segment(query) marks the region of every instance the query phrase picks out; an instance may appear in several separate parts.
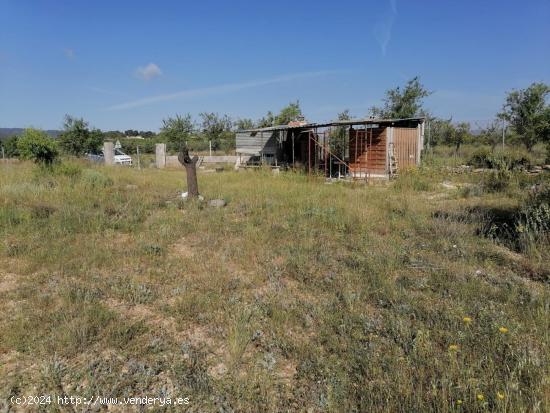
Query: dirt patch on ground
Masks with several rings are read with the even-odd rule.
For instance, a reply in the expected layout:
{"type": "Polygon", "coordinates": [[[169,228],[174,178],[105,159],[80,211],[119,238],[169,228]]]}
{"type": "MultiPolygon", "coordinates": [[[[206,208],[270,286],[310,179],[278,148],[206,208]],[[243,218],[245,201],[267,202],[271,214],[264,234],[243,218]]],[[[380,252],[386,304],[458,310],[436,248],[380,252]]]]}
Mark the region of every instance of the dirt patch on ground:
{"type": "Polygon", "coordinates": [[[161,313],[150,307],[142,304],[130,305],[111,298],[106,301],[107,306],[112,310],[119,314],[125,319],[135,321],[142,321],[155,330],[161,329],[172,339],[176,342],[180,343],[187,342],[197,348],[203,348],[215,355],[220,355],[223,351],[223,346],[219,341],[215,339],[214,335],[208,327],[195,325],[183,325],[177,321],[174,317],[161,313]]]}
{"type": "Polygon", "coordinates": [[[169,256],[176,258],[189,258],[193,257],[195,253],[193,247],[187,244],[185,240],[181,240],[171,246],[169,252],[169,256]]]}
{"type": "Polygon", "coordinates": [[[283,383],[291,384],[293,380],[296,373],[297,372],[296,363],[289,360],[285,360],[280,362],[277,371],[277,375],[283,383]]]}
{"type": "Polygon", "coordinates": [[[12,273],[0,271],[0,294],[2,294],[8,292],[17,288],[17,275],[12,273]]]}
{"type": "Polygon", "coordinates": [[[180,239],[169,247],[169,256],[173,258],[192,258],[196,253],[199,247],[201,240],[198,236],[188,236],[180,239]]]}
{"type": "Polygon", "coordinates": [[[129,319],[133,321],[143,321],[147,324],[156,329],[160,327],[170,335],[175,338],[184,338],[185,334],[179,331],[177,323],[173,317],[165,316],[156,312],[148,306],[141,304],[130,305],[112,298],[106,300],[107,306],[112,310],[121,315],[125,319],[129,319]]]}

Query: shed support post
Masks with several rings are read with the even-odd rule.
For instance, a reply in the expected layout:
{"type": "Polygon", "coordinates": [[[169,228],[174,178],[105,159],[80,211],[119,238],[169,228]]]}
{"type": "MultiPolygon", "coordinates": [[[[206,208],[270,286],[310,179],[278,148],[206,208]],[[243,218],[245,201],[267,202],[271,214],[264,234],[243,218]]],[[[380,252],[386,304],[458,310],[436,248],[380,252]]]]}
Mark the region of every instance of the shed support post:
{"type": "Polygon", "coordinates": [[[292,163],[294,169],[295,167],[295,139],[294,132],[291,132],[292,148],[292,163]]]}
{"type": "Polygon", "coordinates": [[[309,132],[308,137],[308,174],[312,173],[311,172],[311,132],[309,132]]]}

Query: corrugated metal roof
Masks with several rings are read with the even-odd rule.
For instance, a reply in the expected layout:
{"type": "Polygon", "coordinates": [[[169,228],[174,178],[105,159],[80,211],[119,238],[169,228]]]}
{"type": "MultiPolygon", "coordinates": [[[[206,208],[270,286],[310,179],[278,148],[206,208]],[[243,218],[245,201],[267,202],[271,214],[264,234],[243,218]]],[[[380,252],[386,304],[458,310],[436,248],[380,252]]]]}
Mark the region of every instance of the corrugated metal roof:
{"type": "Polygon", "coordinates": [[[389,124],[405,122],[409,121],[421,123],[426,119],[423,117],[412,117],[410,118],[394,119],[372,118],[361,119],[341,120],[324,123],[308,123],[300,126],[278,125],[269,127],[241,130],[237,132],[262,132],[295,129],[309,129],[322,127],[337,126],[365,125],[370,124],[389,124]]]}

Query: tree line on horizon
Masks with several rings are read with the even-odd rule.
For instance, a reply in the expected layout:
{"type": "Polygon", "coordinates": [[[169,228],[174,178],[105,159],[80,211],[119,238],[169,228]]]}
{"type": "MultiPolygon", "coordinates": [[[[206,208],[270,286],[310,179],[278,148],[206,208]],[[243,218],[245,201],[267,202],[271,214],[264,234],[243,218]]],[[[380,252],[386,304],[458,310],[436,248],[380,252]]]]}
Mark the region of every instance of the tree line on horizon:
{"type": "MultiPolygon", "coordinates": [[[[276,114],[270,111],[257,121],[247,118],[234,120],[229,116],[211,112],[200,113],[198,119],[193,119],[191,114],[177,114],[164,119],[159,132],[131,130],[119,131],[103,131],[92,127],[82,118],[65,115],[63,130],[55,140],[39,129],[27,129],[19,136],[12,136],[1,143],[6,157],[36,158],[41,156],[48,161],[61,153],[76,156],[99,152],[105,140],[119,140],[124,152],[134,153],[139,145],[140,153],[154,153],[155,143],[166,143],[169,152],[176,152],[184,145],[191,151],[204,151],[209,149],[227,152],[234,150],[236,131],[285,124],[304,117],[298,100],[288,104],[276,114]],[[143,139],[136,139],[138,135],[143,139]]],[[[415,77],[403,85],[386,91],[381,107],[371,107],[369,115],[376,118],[397,119],[421,116],[427,119],[426,139],[428,147],[443,145],[453,146],[457,153],[463,144],[477,144],[490,145],[493,149],[502,141],[503,127],[507,144],[524,146],[530,152],[537,143],[546,143],[550,160],[550,105],[548,101],[550,86],[543,83],[533,83],[528,88],[509,92],[501,109],[494,121],[474,136],[468,122],[453,123],[452,118],[445,119],[434,116],[423,105],[424,99],[432,94],[420,81],[419,77],[415,77]]],[[[336,128],[333,132],[332,149],[338,152],[342,150],[345,128],[336,128]]],[[[336,115],[339,120],[348,120],[352,118],[348,109],[336,115]]]]}
{"type": "Polygon", "coordinates": [[[263,117],[256,121],[248,118],[233,120],[230,116],[211,112],[200,113],[198,120],[193,119],[192,115],[188,113],[184,115],[177,114],[163,119],[159,133],[129,129],[124,131],[113,130],[105,131],[90,126],[86,120],[69,115],[65,117],[62,131],[57,138],[52,138],[43,131],[32,128],[25,129],[21,135],[14,135],[9,137],[1,143],[6,157],[24,157],[26,151],[22,149],[30,138],[35,139],[40,136],[39,143],[44,144],[48,139],[52,141],[48,146],[52,150],[72,156],[82,156],[88,153],[99,153],[104,141],[120,141],[123,151],[134,154],[138,145],[141,153],[154,153],[155,143],[166,143],[169,152],[177,152],[184,144],[192,151],[204,151],[209,149],[211,144],[212,150],[228,152],[235,149],[235,137],[238,130],[266,127],[286,123],[299,117],[302,113],[298,101],[291,103],[282,109],[278,114],[274,114],[270,111],[263,117]]]}

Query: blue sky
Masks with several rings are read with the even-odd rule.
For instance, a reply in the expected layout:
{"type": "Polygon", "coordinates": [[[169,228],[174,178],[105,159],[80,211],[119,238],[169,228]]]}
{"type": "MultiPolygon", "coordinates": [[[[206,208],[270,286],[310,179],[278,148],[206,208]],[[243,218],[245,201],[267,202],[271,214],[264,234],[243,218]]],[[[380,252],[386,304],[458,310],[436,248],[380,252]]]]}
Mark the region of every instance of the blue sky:
{"type": "Polygon", "coordinates": [[[93,125],[105,130],[120,129],[158,130],[164,117],[178,113],[210,111],[241,117],[259,118],[269,110],[276,111],[289,102],[299,99],[307,119],[313,121],[329,121],[347,107],[355,117],[365,116],[372,105],[380,104],[384,91],[417,75],[433,93],[425,103],[434,114],[475,123],[491,119],[500,108],[506,91],[527,86],[534,81],[550,81],[550,0],[508,1],[414,1],[394,0],[366,1],[145,1],[50,1],[0,0],[0,127],[23,127],[60,128],[65,113],[83,117],[93,125]]]}

